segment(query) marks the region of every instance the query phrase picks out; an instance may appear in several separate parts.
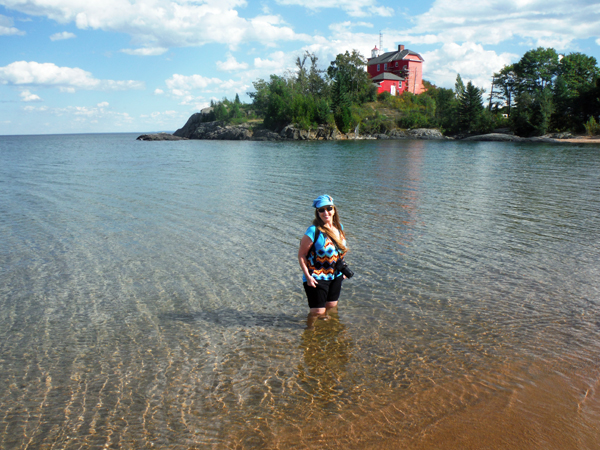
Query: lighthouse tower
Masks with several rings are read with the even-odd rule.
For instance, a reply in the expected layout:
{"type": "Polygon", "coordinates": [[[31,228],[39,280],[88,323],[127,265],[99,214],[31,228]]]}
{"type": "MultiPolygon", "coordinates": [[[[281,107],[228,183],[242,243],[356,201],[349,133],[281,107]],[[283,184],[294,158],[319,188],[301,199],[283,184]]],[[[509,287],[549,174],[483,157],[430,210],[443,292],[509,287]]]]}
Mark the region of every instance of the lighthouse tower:
{"type": "Polygon", "coordinates": [[[371,58],[375,58],[379,56],[379,50],[376,45],[372,50],[371,54],[371,58]]]}

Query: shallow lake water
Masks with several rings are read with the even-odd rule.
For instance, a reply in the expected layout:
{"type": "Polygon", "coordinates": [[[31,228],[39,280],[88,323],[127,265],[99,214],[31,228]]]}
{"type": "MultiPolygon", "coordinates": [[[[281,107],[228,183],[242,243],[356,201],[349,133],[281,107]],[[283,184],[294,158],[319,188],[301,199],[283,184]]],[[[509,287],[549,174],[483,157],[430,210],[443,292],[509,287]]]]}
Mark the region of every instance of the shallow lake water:
{"type": "Polygon", "coordinates": [[[0,449],[157,448],[182,449],[424,448],[596,449],[600,447],[600,150],[597,146],[427,141],[289,142],[281,143],[196,141],[138,142],[132,134],[53,136],[0,136],[0,449]],[[325,192],[335,197],[351,248],[347,260],[357,275],[344,283],[339,309],[310,327],[296,254],[300,238],[313,219],[312,199],[325,192]]]}

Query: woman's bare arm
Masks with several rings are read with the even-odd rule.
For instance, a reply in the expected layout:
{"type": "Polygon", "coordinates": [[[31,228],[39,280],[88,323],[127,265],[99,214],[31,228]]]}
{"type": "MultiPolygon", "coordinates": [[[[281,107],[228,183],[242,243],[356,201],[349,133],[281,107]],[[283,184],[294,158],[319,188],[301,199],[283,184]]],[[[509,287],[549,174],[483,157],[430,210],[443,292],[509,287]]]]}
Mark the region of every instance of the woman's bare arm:
{"type": "Polygon", "coordinates": [[[307,254],[313,242],[308,235],[304,235],[301,240],[299,249],[298,254],[298,258],[300,266],[303,272],[309,286],[313,287],[317,287],[317,282],[310,274],[308,268],[307,254]]]}

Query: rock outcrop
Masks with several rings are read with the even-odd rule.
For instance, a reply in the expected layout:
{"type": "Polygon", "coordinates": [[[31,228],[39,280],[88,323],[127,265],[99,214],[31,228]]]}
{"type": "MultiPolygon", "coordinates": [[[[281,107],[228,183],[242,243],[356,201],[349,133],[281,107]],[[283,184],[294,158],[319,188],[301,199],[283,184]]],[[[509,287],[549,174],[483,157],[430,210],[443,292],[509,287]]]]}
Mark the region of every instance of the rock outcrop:
{"type": "Polygon", "coordinates": [[[529,142],[556,143],[573,142],[577,143],[594,141],[579,139],[567,132],[549,134],[539,137],[523,138],[510,133],[508,129],[499,129],[492,133],[482,135],[445,137],[438,129],[421,128],[408,130],[395,129],[388,132],[372,135],[357,135],[353,132],[343,134],[334,126],[323,125],[311,130],[306,130],[289,125],[277,132],[260,127],[253,128],[249,122],[238,125],[228,125],[223,121],[203,122],[204,113],[195,113],[188,120],[184,126],[172,134],[165,133],[147,134],[139,136],[137,140],[152,141],[179,140],[190,139],[275,141],[288,140],[341,140],[390,139],[421,139],[430,140],[455,139],[467,141],[529,142]]]}
{"type": "Polygon", "coordinates": [[[428,139],[428,140],[432,139],[437,140],[445,138],[441,132],[437,129],[421,128],[417,128],[419,129],[414,129],[407,131],[407,135],[411,138],[422,139],[428,139]]]}
{"type": "Polygon", "coordinates": [[[188,121],[185,126],[174,133],[174,136],[183,137],[190,139],[228,140],[247,140],[251,138],[253,134],[248,124],[244,124],[236,126],[228,125],[221,121],[207,122],[202,122],[197,120],[200,114],[194,114],[188,121]]]}
{"type": "Polygon", "coordinates": [[[343,140],[366,139],[445,139],[441,132],[435,129],[394,130],[386,134],[368,135],[357,135],[353,132],[345,134],[340,132],[335,126],[323,125],[316,129],[306,130],[290,125],[277,132],[265,129],[260,126],[255,128],[249,123],[245,123],[238,125],[228,125],[222,121],[204,122],[206,115],[201,112],[192,115],[183,127],[176,131],[171,135],[165,133],[142,135],[136,139],[141,140],[167,140],[190,139],[225,140],[252,140],[267,141],[290,140],[343,140]]]}
{"type": "Polygon", "coordinates": [[[489,133],[489,134],[470,136],[460,140],[467,141],[483,141],[490,142],[488,141],[510,142],[516,142],[524,140],[521,137],[514,135],[499,133],[489,133]]]}
{"type": "Polygon", "coordinates": [[[135,140],[152,141],[171,141],[186,140],[187,138],[176,136],[172,134],[166,133],[162,133],[150,134],[146,134],[138,136],[135,140]]]}

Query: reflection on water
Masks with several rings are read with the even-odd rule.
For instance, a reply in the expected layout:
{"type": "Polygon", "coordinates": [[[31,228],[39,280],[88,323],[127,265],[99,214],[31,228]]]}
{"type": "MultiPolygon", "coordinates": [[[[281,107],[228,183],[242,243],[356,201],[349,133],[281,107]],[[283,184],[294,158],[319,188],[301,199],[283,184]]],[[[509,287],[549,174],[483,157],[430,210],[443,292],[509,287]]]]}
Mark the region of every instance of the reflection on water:
{"type": "Polygon", "coordinates": [[[597,148],[423,141],[310,143],[182,142],[140,143],[131,135],[0,137],[0,448],[359,448],[479,448],[598,448],[600,321],[599,307],[600,155],[597,148]],[[332,194],[339,206],[351,249],[348,259],[357,275],[345,283],[337,313],[309,324],[296,255],[299,239],[311,220],[310,200],[323,192],[332,194]],[[326,180],[318,176],[324,160],[337,168],[326,180]]]}
{"type": "Polygon", "coordinates": [[[315,321],[309,316],[308,320],[310,324],[302,334],[300,346],[304,353],[304,364],[299,365],[297,375],[299,383],[310,396],[310,400],[317,410],[327,410],[335,411],[343,408],[344,404],[343,397],[347,397],[347,393],[344,393],[344,380],[348,378],[348,364],[350,360],[352,345],[352,341],[346,328],[339,320],[338,314],[330,312],[325,318],[320,318],[315,321]]]}

